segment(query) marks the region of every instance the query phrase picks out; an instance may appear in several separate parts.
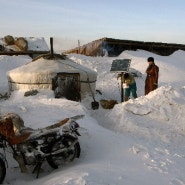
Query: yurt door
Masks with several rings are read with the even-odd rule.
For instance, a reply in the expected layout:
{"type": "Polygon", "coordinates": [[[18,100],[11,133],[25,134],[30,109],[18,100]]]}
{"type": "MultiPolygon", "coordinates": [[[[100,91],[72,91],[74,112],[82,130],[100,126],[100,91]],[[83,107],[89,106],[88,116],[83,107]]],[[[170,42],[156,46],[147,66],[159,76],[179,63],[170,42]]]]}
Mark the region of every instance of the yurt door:
{"type": "Polygon", "coordinates": [[[78,73],[57,73],[57,75],[53,80],[53,89],[55,94],[55,98],[60,98],[64,97],[70,100],[76,101],[80,101],[81,100],[80,89],[80,74],[78,73]]]}

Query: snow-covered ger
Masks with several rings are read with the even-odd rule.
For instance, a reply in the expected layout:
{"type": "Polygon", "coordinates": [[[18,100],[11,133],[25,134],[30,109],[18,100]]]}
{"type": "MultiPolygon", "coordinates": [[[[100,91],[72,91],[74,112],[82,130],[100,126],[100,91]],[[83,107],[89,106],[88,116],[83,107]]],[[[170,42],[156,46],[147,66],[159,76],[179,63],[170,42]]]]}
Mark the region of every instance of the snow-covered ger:
{"type": "Polygon", "coordinates": [[[52,89],[53,84],[52,83],[53,79],[58,75],[56,74],[77,74],[79,77],[79,84],[81,98],[84,98],[86,95],[86,93],[91,94],[91,90],[94,94],[95,90],[97,75],[97,73],[91,69],[90,69],[79,64],[66,57],[56,57],[52,59],[49,59],[43,56],[27,64],[9,71],[7,72],[7,76],[9,84],[9,89],[10,91],[22,89],[28,89],[26,90],[35,89],[52,89]]]}

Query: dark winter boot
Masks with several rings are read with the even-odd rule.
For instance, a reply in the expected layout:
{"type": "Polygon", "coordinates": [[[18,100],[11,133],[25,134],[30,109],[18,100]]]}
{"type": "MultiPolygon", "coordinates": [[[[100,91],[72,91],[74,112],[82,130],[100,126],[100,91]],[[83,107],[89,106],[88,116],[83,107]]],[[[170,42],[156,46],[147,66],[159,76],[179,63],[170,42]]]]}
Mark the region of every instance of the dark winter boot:
{"type": "Polygon", "coordinates": [[[126,95],[124,98],[124,101],[128,101],[129,99],[128,95],[127,97],[126,95]]]}

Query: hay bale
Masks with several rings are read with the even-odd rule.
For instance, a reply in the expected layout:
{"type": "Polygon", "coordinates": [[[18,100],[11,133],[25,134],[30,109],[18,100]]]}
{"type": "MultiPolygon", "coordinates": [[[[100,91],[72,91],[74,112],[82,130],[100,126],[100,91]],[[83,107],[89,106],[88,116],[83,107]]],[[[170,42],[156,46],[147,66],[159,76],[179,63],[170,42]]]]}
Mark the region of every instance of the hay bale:
{"type": "Polygon", "coordinates": [[[14,45],[14,41],[15,41],[13,36],[9,35],[8,35],[4,37],[4,40],[7,45],[14,45]]]}
{"type": "Polygon", "coordinates": [[[116,100],[105,100],[104,99],[100,100],[100,102],[101,106],[105,109],[111,109],[115,106],[114,105],[118,103],[116,100]]]}
{"type": "Polygon", "coordinates": [[[15,45],[23,51],[27,51],[28,49],[28,44],[27,40],[22,37],[20,37],[16,40],[15,41],[15,45]]]}

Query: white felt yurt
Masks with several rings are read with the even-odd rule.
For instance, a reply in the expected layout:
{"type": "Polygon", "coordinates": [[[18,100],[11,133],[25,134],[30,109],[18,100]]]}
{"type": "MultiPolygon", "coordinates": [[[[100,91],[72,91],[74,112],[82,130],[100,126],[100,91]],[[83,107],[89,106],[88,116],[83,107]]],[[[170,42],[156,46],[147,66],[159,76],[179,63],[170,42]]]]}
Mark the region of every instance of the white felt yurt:
{"type": "MultiPolygon", "coordinates": [[[[70,79],[73,79],[73,85],[76,84],[75,87],[76,87],[80,97],[79,99],[84,98],[87,93],[91,95],[95,93],[95,89],[97,76],[96,72],[88,68],[76,63],[65,56],[55,54],[52,58],[50,55],[45,55],[41,56],[29,63],[25,65],[7,72],[9,86],[10,91],[22,89],[32,90],[35,89],[46,89],[46,88],[54,90],[57,88],[56,82],[61,81],[59,82],[63,82],[58,85],[58,88],[61,93],[64,91],[63,86],[68,89],[67,94],[74,94],[74,88],[71,89],[72,84],[70,79]]],[[[69,99],[71,98],[66,98],[69,99]]]]}

